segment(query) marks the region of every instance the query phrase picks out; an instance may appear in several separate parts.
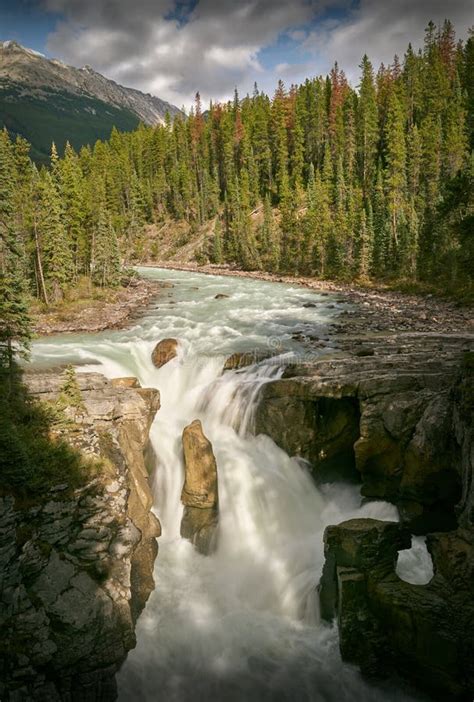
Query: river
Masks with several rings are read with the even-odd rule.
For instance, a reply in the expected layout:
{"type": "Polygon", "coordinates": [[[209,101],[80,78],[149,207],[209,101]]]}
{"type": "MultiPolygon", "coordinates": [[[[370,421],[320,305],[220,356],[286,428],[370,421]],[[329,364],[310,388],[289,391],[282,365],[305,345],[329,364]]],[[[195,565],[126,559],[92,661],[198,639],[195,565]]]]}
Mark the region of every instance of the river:
{"type": "MultiPolygon", "coordinates": [[[[315,354],[291,335],[309,329],[323,336],[344,305],[336,296],[317,294],[300,287],[245,279],[142,268],[142,275],[173,283],[130,329],[87,335],[66,335],[37,340],[32,348],[32,361],[39,366],[76,363],[79,371],[99,371],[110,377],[135,375],[143,385],[159,388],[162,403],[150,433],[156,459],[152,477],[156,513],[163,527],[155,569],[156,588],[137,624],[137,646],[129,655],[118,676],[119,701],[170,702],[345,702],[408,702],[419,698],[395,686],[376,687],[364,681],[356,669],[340,661],[336,627],[320,623],[316,587],[323,564],[322,536],[325,526],[358,516],[397,520],[396,508],[380,501],[362,505],[357,487],[342,484],[315,486],[304,463],[286,455],[267,437],[252,434],[253,410],[261,385],[280,375],[285,362],[315,354]],[[184,427],[198,417],[212,443],[218,467],[220,515],[217,549],[211,556],[201,556],[179,534],[183,477],[181,434],[184,427]],[[266,350],[281,354],[279,363],[262,363],[244,370],[222,373],[223,361],[233,351],[266,350]],[[149,359],[156,342],[169,336],[179,339],[179,356],[158,370],[149,359]]],[[[422,543],[416,543],[400,565],[407,579],[422,583],[428,567],[422,543]]]]}

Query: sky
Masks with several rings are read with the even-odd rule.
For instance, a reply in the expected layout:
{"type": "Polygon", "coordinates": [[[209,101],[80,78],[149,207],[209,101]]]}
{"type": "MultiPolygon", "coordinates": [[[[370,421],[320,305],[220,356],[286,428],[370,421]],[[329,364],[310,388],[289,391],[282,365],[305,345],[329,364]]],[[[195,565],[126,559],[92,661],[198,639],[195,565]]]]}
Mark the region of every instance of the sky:
{"type": "Polygon", "coordinates": [[[424,29],[431,18],[438,25],[448,16],[456,28],[458,37],[465,38],[469,27],[474,25],[474,0],[357,0],[0,0],[0,40],[13,39],[24,45],[78,67],[87,65],[124,85],[157,95],[180,107],[191,105],[195,94],[199,89],[204,104],[229,99],[236,87],[241,95],[251,92],[255,81],[261,90],[272,94],[280,77],[287,85],[302,81],[307,77],[327,73],[336,60],[354,86],[358,84],[359,62],[366,52],[376,67],[382,62],[389,64],[397,52],[401,57],[410,41],[416,48],[422,44],[424,29]]]}

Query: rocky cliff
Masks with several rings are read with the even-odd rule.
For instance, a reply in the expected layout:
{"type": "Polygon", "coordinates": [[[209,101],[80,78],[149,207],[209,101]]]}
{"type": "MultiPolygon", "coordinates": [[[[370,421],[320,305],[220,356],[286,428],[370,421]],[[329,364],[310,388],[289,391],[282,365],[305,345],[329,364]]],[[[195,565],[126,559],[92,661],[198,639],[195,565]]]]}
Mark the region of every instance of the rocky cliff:
{"type": "Polygon", "coordinates": [[[402,674],[440,699],[471,700],[474,693],[474,670],[472,661],[474,622],[474,438],[474,367],[471,335],[398,334],[335,339],[333,352],[316,363],[288,366],[282,379],[264,385],[256,419],[256,430],[270,435],[284,450],[307,458],[317,481],[341,477],[360,481],[362,494],[368,498],[389,500],[398,506],[401,524],[366,519],[353,520],[327,528],[325,535],[325,566],[320,588],[322,618],[338,620],[342,656],[370,675],[402,674]],[[412,533],[428,534],[427,543],[433,562],[434,576],[428,586],[412,585],[400,579],[395,570],[399,550],[410,548],[412,533]]]}
{"type": "MultiPolygon", "coordinates": [[[[9,494],[1,494],[0,501],[0,695],[2,700],[114,700],[116,695],[114,673],[135,643],[134,624],[154,585],[152,576],[160,525],[151,510],[152,499],[144,457],[150,425],[159,407],[159,391],[140,388],[135,378],[109,382],[100,374],[79,374],[77,378],[80,394],[78,401],[64,410],[68,420],[64,433],[72,447],[100,461],[100,469],[92,480],[73,490],[69,485],[66,464],[64,479],[41,498],[22,499],[9,494]]],[[[43,401],[55,401],[65,380],[56,373],[29,374],[25,380],[32,395],[43,401]]]]}
{"type": "Polygon", "coordinates": [[[269,435],[291,455],[300,455],[310,462],[314,476],[319,481],[343,477],[362,482],[362,494],[367,498],[388,500],[398,506],[402,519],[416,533],[425,533],[429,530],[453,528],[456,524],[455,507],[461,497],[462,477],[459,466],[460,446],[452,430],[454,389],[464,355],[472,342],[470,338],[459,335],[420,335],[408,334],[337,340],[332,352],[315,362],[288,366],[281,380],[266,384],[263,388],[256,418],[256,430],[269,435]]]}

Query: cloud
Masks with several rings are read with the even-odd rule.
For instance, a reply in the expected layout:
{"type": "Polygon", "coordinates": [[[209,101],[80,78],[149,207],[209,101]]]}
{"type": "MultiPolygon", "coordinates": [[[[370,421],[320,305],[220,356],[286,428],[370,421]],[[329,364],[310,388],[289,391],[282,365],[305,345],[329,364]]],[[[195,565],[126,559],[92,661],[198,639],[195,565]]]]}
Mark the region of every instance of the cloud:
{"type": "Polygon", "coordinates": [[[203,101],[229,99],[236,85],[242,94],[251,89],[254,81],[271,93],[279,76],[289,83],[328,71],[336,59],[355,85],[358,81],[360,59],[366,52],[376,67],[382,61],[390,63],[395,52],[402,56],[410,40],[417,46],[422,42],[424,28],[430,19],[440,24],[448,13],[460,36],[464,36],[472,18],[472,0],[450,0],[449,6],[442,0],[261,0],[39,0],[48,11],[59,13],[63,18],[49,36],[47,47],[50,53],[76,66],[88,64],[119,83],[158,95],[179,106],[191,104],[196,91],[200,90],[203,101]]]}
{"type": "Polygon", "coordinates": [[[358,84],[359,72],[358,66],[364,53],[367,53],[376,69],[381,62],[387,64],[391,63],[395,54],[402,57],[410,41],[415,48],[422,45],[425,27],[431,19],[439,26],[447,17],[453,22],[459,38],[465,37],[468,29],[474,19],[471,0],[450,0],[449,5],[443,0],[398,0],[394,2],[375,0],[361,0],[358,6],[339,21],[330,20],[313,29],[301,46],[316,55],[322,71],[327,71],[336,60],[345,71],[354,84],[358,84]]]}
{"type": "Polygon", "coordinates": [[[259,50],[277,40],[280,33],[303,26],[312,20],[318,3],[313,0],[298,0],[291,2],[284,0],[203,0],[187,5],[166,0],[109,0],[100,3],[95,0],[42,0],[47,10],[61,13],[64,18],[49,37],[47,47],[49,52],[74,65],[90,64],[97,70],[121,83],[157,94],[180,105],[184,102],[189,104],[193,94],[199,89],[204,98],[220,99],[229,97],[235,85],[248,87],[263,69],[258,58],[259,50]]]}

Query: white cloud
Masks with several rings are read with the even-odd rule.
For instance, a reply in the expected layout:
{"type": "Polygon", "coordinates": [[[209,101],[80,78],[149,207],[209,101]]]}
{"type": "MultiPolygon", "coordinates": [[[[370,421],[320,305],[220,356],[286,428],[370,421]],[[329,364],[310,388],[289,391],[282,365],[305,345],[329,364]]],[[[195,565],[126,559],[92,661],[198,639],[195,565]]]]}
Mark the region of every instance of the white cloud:
{"type": "Polygon", "coordinates": [[[251,90],[254,80],[258,80],[259,86],[271,92],[280,76],[288,83],[328,71],[336,59],[352,81],[357,84],[361,57],[366,51],[376,66],[380,61],[391,62],[394,53],[403,54],[409,41],[419,46],[428,19],[441,23],[447,13],[462,37],[473,20],[471,0],[450,0],[449,7],[444,0],[361,0],[350,10],[352,0],[201,0],[183,17],[191,3],[179,3],[180,16],[176,16],[176,0],[41,0],[47,9],[61,13],[64,18],[49,37],[48,52],[76,66],[87,64],[120,83],[156,94],[178,105],[189,105],[198,89],[204,101],[228,99],[237,85],[241,93],[251,90]],[[266,70],[262,65],[259,50],[274,44],[282,32],[301,46],[301,59],[293,50],[291,62],[283,52],[276,67],[266,70]],[[315,23],[317,13],[330,7],[340,9],[333,18],[315,23]]]}
{"type": "Polygon", "coordinates": [[[64,17],[48,40],[48,51],[74,65],[90,64],[97,70],[121,83],[149,92],[159,92],[159,96],[178,104],[189,104],[198,89],[205,100],[229,98],[235,85],[248,89],[257,75],[264,72],[257,55],[260,49],[276,41],[280,33],[303,25],[312,19],[318,0],[243,0],[200,0],[183,24],[172,16],[175,3],[167,0],[111,0],[103,3],[96,0],[43,0],[47,9],[62,13],[64,17]]]}
{"type": "Polygon", "coordinates": [[[322,70],[328,71],[336,59],[355,85],[359,81],[359,66],[363,53],[367,53],[376,69],[381,62],[390,64],[397,53],[401,59],[410,41],[415,48],[422,46],[425,27],[431,19],[439,26],[448,17],[453,23],[459,37],[465,37],[467,30],[474,20],[472,0],[450,0],[449,5],[443,0],[397,0],[393,2],[382,2],[378,0],[361,0],[359,6],[342,20],[338,22],[333,21],[323,24],[311,32],[303,44],[304,48],[313,52],[318,56],[318,62],[322,70]]]}

